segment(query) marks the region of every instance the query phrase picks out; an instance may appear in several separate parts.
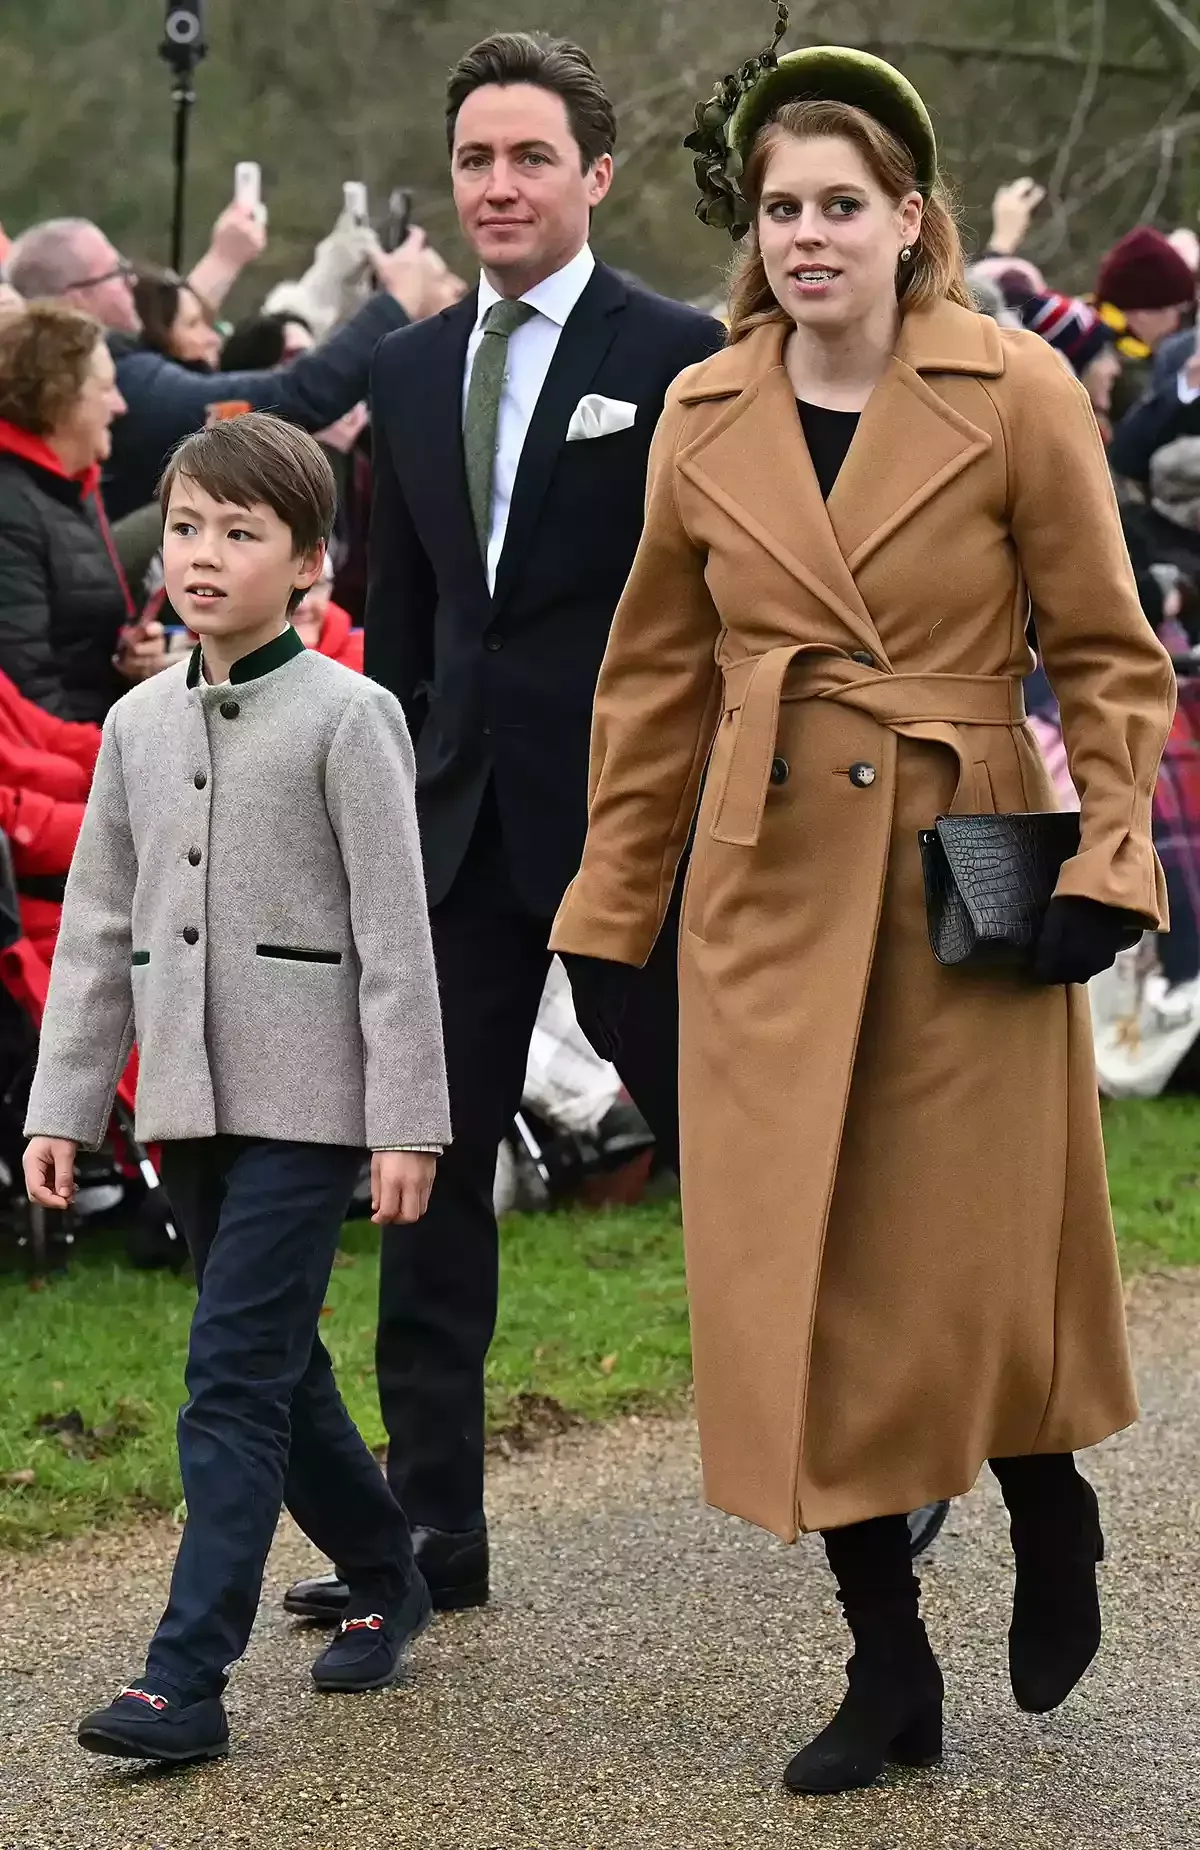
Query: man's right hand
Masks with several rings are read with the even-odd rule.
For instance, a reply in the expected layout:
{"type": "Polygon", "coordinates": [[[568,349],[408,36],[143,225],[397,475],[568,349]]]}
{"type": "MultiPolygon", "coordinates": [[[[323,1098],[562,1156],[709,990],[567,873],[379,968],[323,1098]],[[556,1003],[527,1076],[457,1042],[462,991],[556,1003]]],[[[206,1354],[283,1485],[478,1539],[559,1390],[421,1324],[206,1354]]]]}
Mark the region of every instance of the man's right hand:
{"type": "Polygon", "coordinates": [[[65,1211],[76,1193],[75,1167],[78,1145],[70,1140],[36,1135],[28,1144],[23,1161],[23,1170],[29,1201],[46,1208],[65,1211]]]}
{"type": "Polygon", "coordinates": [[[415,227],[395,252],[384,252],[381,246],[372,254],[372,264],[380,287],[390,294],[413,320],[420,320],[443,306],[448,269],[445,263],[429,245],[424,230],[415,227]]]}

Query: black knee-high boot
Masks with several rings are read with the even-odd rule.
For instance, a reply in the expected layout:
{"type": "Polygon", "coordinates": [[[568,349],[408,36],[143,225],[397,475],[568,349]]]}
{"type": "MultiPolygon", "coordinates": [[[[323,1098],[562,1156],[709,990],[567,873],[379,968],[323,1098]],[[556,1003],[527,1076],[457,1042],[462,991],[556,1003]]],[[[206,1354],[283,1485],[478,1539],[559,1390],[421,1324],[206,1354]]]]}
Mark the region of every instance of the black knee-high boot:
{"type": "Polygon", "coordinates": [[[888,1762],[921,1766],[933,1765],[941,1756],[943,1680],[919,1614],[919,1587],[912,1566],[906,1517],[889,1516],[822,1533],[855,1649],[848,1665],[848,1691],[833,1721],[789,1763],[783,1780],[796,1793],[827,1794],[871,1785],[888,1762]]]}
{"type": "Polygon", "coordinates": [[[1092,1662],[1101,1642],[1101,1613],[1096,1580],[1096,1564],[1103,1559],[1104,1545],[1095,1490],[1077,1471],[1072,1454],[1047,1454],[990,1461],[1008,1507],[1016,1570],[1009,1652],[1011,1682],[1018,1705],[1028,1712],[1046,1713],[1062,1703],[1092,1662]]]}

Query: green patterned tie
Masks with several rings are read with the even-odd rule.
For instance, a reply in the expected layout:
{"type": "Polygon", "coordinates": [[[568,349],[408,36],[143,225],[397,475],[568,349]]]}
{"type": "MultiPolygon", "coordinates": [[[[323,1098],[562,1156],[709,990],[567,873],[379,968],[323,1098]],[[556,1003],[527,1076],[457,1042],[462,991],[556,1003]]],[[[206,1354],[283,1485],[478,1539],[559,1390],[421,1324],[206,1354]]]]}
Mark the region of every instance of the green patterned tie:
{"type": "Polygon", "coordinates": [[[483,338],[476,354],[470,380],[464,424],[464,447],[470,504],[481,553],[486,560],[491,531],[494,469],[498,435],[498,420],[511,334],[538,312],[532,305],[518,300],[500,300],[489,309],[483,322],[483,338]]]}

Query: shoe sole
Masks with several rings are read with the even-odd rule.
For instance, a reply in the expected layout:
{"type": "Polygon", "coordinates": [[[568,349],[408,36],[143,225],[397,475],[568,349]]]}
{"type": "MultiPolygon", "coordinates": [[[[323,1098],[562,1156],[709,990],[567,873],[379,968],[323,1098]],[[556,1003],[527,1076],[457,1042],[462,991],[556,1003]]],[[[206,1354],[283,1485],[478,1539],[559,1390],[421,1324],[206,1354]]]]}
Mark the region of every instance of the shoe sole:
{"type": "Polygon", "coordinates": [[[314,1668],[312,1675],[313,1684],[320,1693],[364,1693],[389,1687],[397,1681],[401,1674],[411,1647],[432,1623],[433,1613],[431,1608],[409,1634],[398,1652],[391,1670],[385,1674],[369,1681],[345,1679],[339,1680],[317,1676],[314,1668]]]}
{"type": "Polygon", "coordinates": [[[86,1730],[77,1735],[78,1744],[87,1751],[104,1756],[137,1759],[179,1765],[223,1758],[229,1754],[229,1743],[225,1742],[189,1752],[171,1752],[164,1749],[151,1751],[146,1746],[114,1733],[86,1730]]]}
{"type": "MultiPolygon", "coordinates": [[[[449,1588],[430,1592],[434,1612],[463,1610],[488,1605],[490,1597],[489,1583],[470,1583],[462,1588],[449,1588]]],[[[290,1615],[331,1626],[339,1624],[347,1609],[344,1602],[335,1608],[325,1603],[300,1599],[285,1595],[282,1609],[290,1615]]]]}

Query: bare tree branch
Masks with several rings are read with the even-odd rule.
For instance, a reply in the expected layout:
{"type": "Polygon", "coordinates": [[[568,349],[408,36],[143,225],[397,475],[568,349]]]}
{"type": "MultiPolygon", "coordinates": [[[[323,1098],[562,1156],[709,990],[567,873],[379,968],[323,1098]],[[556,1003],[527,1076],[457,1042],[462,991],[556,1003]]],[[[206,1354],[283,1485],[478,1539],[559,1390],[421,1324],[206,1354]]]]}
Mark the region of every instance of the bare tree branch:
{"type": "Polygon", "coordinates": [[[1179,34],[1195,52],[1200,53],[1200,29],[1183,12],[1174,0],[1149,0],[1152,6],[1179,34]]]}

